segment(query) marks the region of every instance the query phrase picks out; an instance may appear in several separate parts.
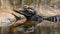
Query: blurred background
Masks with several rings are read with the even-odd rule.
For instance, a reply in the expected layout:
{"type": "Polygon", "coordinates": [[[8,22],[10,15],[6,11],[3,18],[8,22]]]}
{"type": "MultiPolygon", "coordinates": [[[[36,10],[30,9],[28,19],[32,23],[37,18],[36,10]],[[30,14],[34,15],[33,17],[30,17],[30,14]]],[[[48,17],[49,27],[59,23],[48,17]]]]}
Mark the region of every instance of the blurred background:
{"type": "MultiPolygon", "coordinates": [[[[58,15],[60,15],[60,0],[0,0],[0,8],[11,8],[9,9],[16,8],[17,9],[23,7],[23,5],[27,5],[33,7],[35,10],[36,8],[37,13],[42,16],[44,17],[48,17],[58,15]]],[[[29,34],[60,34],[60,23],[58,23],[47,21],[43,21],[43,22],[37,25],[38,26],[36,30],[35,31],[35,32],[29,34]]],[[[18,33],[13,32],[16,34],[18,33]]],[[[23,32],[23,34],[24,34],[24,33],[23,32]]]]}
{"type": "Polygon", "coordinates": [[[60,12],[60,0],[0,0],[0,8],[19,8],[23,6],[24,5],[32,6],[33,7],[38,11],[39,11],[38,14],[42,14],[44,17],[44,15],[47,16],[52,16],[60,14],[59,10],[60,12]]]}

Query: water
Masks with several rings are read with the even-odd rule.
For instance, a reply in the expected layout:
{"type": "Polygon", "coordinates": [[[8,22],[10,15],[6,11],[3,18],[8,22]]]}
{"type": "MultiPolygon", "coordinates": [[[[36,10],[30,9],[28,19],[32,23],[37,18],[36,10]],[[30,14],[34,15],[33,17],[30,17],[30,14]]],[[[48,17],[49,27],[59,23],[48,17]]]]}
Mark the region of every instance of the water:
{"type": "Polygon", "coordinates": [[[1,34],[8,34],[12,33],[10,31],[10,27],[2,27],[1,30],[1,34]],[[11,33],[9,33],[9,32],[10,32],[11,33]]]}

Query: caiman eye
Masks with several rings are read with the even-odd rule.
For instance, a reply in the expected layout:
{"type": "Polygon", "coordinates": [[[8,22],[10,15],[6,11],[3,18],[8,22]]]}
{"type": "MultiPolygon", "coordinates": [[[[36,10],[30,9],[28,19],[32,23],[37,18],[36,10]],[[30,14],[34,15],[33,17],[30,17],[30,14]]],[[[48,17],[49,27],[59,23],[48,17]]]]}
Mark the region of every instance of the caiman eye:
{"type": "Polygon", "coordinates": [[[30,12],[33,12],[33,10],[29,9],[30,12]]]}
{"type": "Polygon", "coordinates": [[[24,11],[25,10],[21,8],[17,9],[20,11],[24,11]]]}

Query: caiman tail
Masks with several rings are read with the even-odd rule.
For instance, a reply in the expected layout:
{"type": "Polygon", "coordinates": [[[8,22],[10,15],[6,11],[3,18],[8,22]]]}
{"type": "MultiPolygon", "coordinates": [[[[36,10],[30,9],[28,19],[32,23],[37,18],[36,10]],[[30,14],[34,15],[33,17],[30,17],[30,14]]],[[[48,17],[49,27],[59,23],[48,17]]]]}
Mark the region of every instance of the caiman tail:
{"type": "Polygon", "coordinates": [[[49,21],[54,22],[60,22],[60,15],[54,15],[56,16],[51,16],[47,18],[45,18],[43,19],[49,21]]]}

